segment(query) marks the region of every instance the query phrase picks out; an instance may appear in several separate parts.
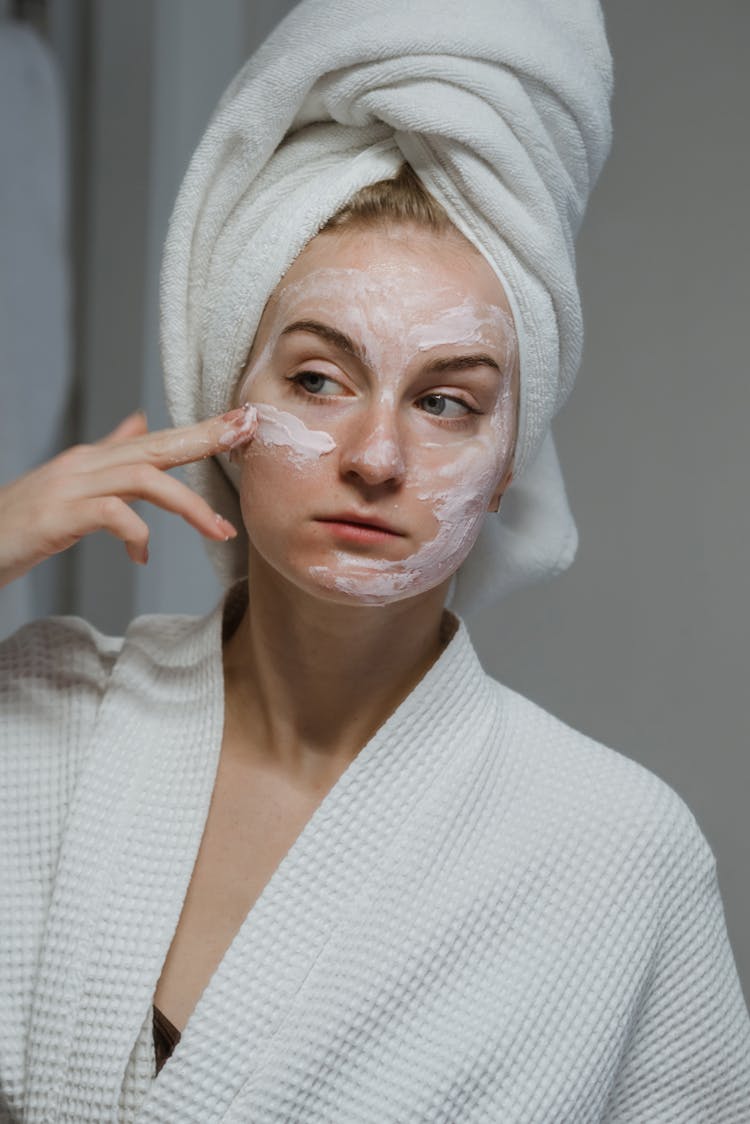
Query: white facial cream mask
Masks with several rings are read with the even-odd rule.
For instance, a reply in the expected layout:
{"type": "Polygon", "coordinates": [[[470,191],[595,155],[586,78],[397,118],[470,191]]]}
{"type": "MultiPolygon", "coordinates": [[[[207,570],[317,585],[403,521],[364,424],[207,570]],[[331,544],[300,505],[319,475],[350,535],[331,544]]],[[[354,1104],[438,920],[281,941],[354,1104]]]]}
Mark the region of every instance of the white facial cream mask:
{"type": "Polygon", "coordinates": [[[309,429],[296,415],[281,410],[268,403],[258,403],[257,408],[259,424],[254,438],[264,444],[285,446],[288,450],[288,455],[299,463],[332,451],[337,445],[328,432],[309,429]]]}
{"type": "MultiPolygon", "coordinates": [[[[267,403],[254,403],[254,409],[259,423],[251,440],[267,445],[284,446],[290,459],[299,465],[332,451],[337,446],[330,434],[324,431],[309,429],[299,417],[267,403]]],[[[230,477],[238,488],[242,472],[226,453],[221,453],[222,464],[230,477]]]]}
{"type": "MultiPolygon", "coordinates": [[[[492,496],[509,463],[515,430],[514,394],[511,374],[517,341],[512,319],[502,306],[468,297],[460,285],[432,286],[425,292],[425,270],[409,264],[370,264],[367,269],[319,267],[281,290],[265,344],[248,366],[237,401],[251,400],[256,377],[270,364],[284,327],[297,320],[314,319],[333,325],[361,345],[371,372],[370,425],[368,438],[360,439],[355,458],[364,471],[399,483],[389,498],[379,499],[375,506],[385,520],[396,523],[395,513],[408,513],[416,504],[427,510],[435,528],[431,536],[403,558],[383,557],[383,549],[331,549],[327,563],[308,567],[315,584],[344,594],[359,604],[382,605],[432,588],[454,573],[476,540],[492,496]],[[423,421],[417,437],[400,437],[395,421],[406,372],[429,360],[428,351],[439,346],[456,350],[476,347],[499,361],[498,391],[483,424],[464,431],[445,422],[423,421]]],[[[297,416],[255,401],[261,421],[255,440],[281,445],[279,450],[298,471],[338,445],[340,458],[347,455],[346,421],[339,421],[336,410],[319,409],[331,431],[309,430],[297,416]]],[[[339,496],[349,496],[349,505],[362,503],[355,484],[340,479],[339,496]]],[[[311,363],[309,368],[335,380],[333,359],[322,364],[311,363]]],[[[451,386],[451,373],[436,374],[430,386],[451,386]]]]}

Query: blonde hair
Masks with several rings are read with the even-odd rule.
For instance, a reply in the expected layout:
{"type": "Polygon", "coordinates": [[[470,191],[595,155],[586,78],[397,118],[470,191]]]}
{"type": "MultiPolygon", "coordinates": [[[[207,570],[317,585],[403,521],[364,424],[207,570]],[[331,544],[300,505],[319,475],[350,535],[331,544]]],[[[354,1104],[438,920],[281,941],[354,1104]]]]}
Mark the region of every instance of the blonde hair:
{"type": "Polygon", "coordinates": [[[404,160],[393,178],[381,180],[363,187],[332,216],[326,222],[319,233],[355,227],[359,228],[385,226],[391,223],[411,223],[428,228],[438,234],[459,233],[442,206],[426,189],[410,165],[404,160]]]}

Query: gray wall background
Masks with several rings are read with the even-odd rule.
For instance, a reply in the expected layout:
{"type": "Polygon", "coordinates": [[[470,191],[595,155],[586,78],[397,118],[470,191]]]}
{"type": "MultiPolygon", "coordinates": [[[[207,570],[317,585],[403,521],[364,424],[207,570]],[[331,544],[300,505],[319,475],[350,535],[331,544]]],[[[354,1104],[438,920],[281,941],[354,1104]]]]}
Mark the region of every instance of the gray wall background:
{"type": "MultiPolygon", "coordinates": [[[[750,774],[750,719],[746,702],[750,601],[746,588],[750,557],[748,417],[750,413],[747,342],[750,248],[747,213],[750,8],[742,0],[609,1],[604,8],[615,62],[614,145],[579,239],[579,274],[587,336],[580,381],[555,426],[559,451],[581,537],[578,559],[565,576],[510,598],[472,630],[486,669],[578,728],[635,759],[665,779],[689,803],[717,856],[730,939],[750,999],[750,912],[746,881],[750,858],[750,828],[746,808],[750,774]]],[[[171,205],[187,160],[226,81],[289,5],[237,0],[131,0],[56,0],[46,30],[61,63],[68,92],[72,162],[72,246],[76,287],[71,407],[60,445],[100,437],[139,404],[147,409],[152,429],[167,424],[159,377],[157,283],[160,253],[171,205]]],[[[197,534],[173,516],[140,506],[152,528],[151,560],[145,569],[132,566],[119,542],[97,534],[46,567],[53,578],[38,611],[78,612],[106,631],[120,632],[134,613],[158,611],[204,612],[220,594],[197,534]]]]}
{"type": "Polygon", "coordinates": [[[476,640],[488,669],[574,726],[635,759],[665,779],[689,803],[715,852],[733,950],[750,1000],[750,820],[746,812],[750,787],[750,714],[746,703],[750,631],[749,376],[750,150],[748,143],[750,5],[724,0],[710,6],[686,0],[611,2],[604,8],[615,65],[614,144],[582,229],[577,252],[587,340],[579,380],[555,427],[559,452],[580,534],[579,554],[570,571],[550,584],[518,593],[483,623],[476,640]]]}

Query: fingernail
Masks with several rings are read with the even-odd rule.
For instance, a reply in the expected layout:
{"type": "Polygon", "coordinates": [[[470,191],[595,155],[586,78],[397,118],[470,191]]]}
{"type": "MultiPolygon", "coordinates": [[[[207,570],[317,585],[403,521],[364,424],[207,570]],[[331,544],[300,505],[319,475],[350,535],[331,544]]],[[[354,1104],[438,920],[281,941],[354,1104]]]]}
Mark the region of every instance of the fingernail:
{"type": "Polygon", "coordinates": [[[222,420],[236,426],[241,425],[248,419],[254,420],[256,415],[256,409],[249,403],[244,403],[242,406],[222,415],[222,420]]]}
{"type": "Polygon", "coordinates": [[[218,514],[215,514],[215,518],[220,530],[226,535],[225,541],[226,541],[237,536],[237,531],[231,523],[218,514]]]}
{"type": "Polygon", "coordinates": [[[228,412],[221,416],[225,422],[232,423],[237,421],[240,419],[245,417],[246,411],[244,406],[228,412]]]}

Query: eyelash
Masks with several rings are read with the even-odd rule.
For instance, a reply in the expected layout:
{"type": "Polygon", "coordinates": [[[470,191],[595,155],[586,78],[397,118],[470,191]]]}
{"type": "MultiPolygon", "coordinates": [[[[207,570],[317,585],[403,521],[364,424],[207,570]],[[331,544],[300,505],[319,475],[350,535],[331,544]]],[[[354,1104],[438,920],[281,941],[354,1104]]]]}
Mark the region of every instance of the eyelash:
{"type": "MultiPolygon", "coordinates": [[[[447,394],[425,394],[422,398],[433,397],[440,397],[453,402],[457,402],[469,412],[462,417],[454,418],[442,418],[438,415],[427,414],[444,425],[456,428],[465,427],[472,423],[471,415],[479,415],[483,412],[471,406],[462,399],[447,394]]],[[[313,400],[318,404],[335,395],[323,395],[315,394],[305,388],[299,380],[306,375],[314,375],[336,382],[332,377],[313,370],[303,370],[292,376],[288,376],[286,380],[290,383],[293,392],[307,401],[313,400]]]]}

